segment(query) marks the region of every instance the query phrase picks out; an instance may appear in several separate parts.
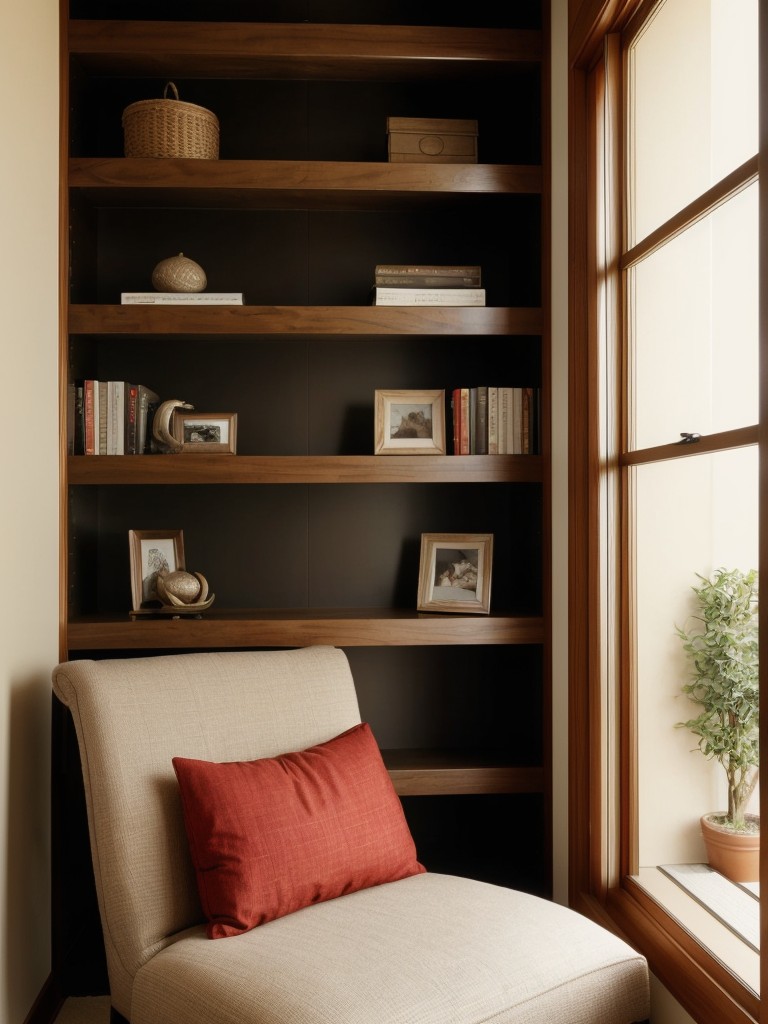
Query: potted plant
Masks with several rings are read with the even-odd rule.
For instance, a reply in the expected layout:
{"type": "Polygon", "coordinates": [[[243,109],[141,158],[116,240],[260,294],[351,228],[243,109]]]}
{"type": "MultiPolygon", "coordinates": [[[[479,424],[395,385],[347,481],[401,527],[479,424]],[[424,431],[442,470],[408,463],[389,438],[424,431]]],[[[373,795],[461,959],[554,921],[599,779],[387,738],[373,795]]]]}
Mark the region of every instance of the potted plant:
{"type": "Polygon", "coordinates": [[[747,813],[747,806],[757,784],[759,768],[758,593],[758,572],[719,568],[708,579],[697,574],[700,584],[692,588],[697,597],[699,627],[691,632],[675,627],[693,668],[693,679],[681,688],[701,710],[699,716],[676,724],[690,730],[698,739],[698,748],[706,758],[717,760],[725,771],[728,790],[728,811],[710,812],[702,817],[701,824],[710,866],[735,881],[753,881],[758,879],[759,815],[747,813]],[[747,864],[733,864],[730,851],[733,846],[748,849],[747,864]]]}

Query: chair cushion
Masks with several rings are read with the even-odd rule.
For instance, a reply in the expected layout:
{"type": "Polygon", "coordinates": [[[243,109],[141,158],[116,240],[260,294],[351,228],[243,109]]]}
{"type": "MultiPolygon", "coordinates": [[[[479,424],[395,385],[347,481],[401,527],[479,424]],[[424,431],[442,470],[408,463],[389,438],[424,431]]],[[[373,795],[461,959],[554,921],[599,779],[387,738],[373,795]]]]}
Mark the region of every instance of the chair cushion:
{"type": "Polygon", "coordinates": [[[428,872],[312,906],[221,943],[208,941],[202,928],[186,935],[158,953],[136,975],[131,1024],[445,1024],[629,1024],[649,1017],[649,985],[646,961],[625,942],[573,910],[529,894],[465,878],[428,872]]]}
{"type": "Polygon", "coordinates": [[[423,872],[404,814],[369,724],[360,723],[328,741],[300,751],[257,760],[219,763],[182,757],[172,758],[180,788],[184,818],[209,938],[231,937],[315,903],[423,872]]]}

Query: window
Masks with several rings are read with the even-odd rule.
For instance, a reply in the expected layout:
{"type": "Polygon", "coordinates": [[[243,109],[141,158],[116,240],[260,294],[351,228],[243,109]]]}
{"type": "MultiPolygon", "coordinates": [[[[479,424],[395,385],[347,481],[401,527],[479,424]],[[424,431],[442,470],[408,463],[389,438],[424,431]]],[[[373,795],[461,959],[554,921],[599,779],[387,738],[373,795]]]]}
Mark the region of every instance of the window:
{"type": "Polygon", "coordinates": [[[613,921],[648,957],[652,970],[693,1016],[726,1022],[760,1019],[760,956],[696,903],[660,868],[705,860],[697,823],[701,813],[719,809],[725,798],[721,768],[692,751],[696,739],[674,724],[691,715],[681,688],[689,672],[677,632],[695,610],[692,585],[719,567],[758,568],[760,520],[759,414],[759,326],[758,33],[758,0],[664,0],[605,4],[584,0],[574,8],[571,24],[572,223],[571,242],[571,618],[571,899],[575,907],[613,921]]]}

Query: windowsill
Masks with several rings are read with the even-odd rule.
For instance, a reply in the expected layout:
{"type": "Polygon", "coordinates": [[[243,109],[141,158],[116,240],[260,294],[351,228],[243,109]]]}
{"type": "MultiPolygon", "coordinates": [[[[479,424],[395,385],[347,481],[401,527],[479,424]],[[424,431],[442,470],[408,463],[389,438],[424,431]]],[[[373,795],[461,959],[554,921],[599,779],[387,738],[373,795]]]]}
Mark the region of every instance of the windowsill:
{"type": "MultiPolygon", "coordinates": [[[[760,954],[752,946],[718,918],[716,904],[710,910],[657,867],[645,867],[633,878],[640,887],[672,917],[703,947],[758,998],[760,990],[760,954]]],[[[759,900],[754,900],[755,929],[759,922],[759,900]]],[[[741,892],[741,887],[734,883],[727,883],[733,885],[735,892],[741,892]]]]}

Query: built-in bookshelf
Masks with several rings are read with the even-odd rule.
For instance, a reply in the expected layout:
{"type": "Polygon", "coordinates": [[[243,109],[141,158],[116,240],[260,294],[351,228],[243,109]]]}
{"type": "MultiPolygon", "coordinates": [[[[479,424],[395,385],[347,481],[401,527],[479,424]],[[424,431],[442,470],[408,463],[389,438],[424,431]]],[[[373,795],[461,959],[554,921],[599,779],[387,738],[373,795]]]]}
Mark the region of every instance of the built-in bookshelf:
{"type": "MultiPolygon", "coordinates": [[[[73,1],[64,23],[64,159],[62,409],[68,409],[70,385],[85,379],[139,381],[161,397],[238,415],[237,454],[90,456],[63,453],[62,657],[125,657],[178,651],[336,645],[348,653],[363,714],[380,742],[425,865],[549,893],[549,349],[546,301],[546,124],[541,92],[548,17],[538,0],[468,13],[465,5],[442,5],[437,26],[432,5],[322,4],[280,4],[279,21],[252,23],[252,6],[235,2],[178,6],[73,1]],[[535,455],[373,455],[375,389],[445,389],[447,418],[454,387],[489,384],[535,388],[539,396],[540,447],[535,455]],[[148,528],[184,531],[187,568],[205,573],[217,601],[200,619],[131,618],[128,530],[148,528]],[[494,534],[490,615],[416,612],[420,536],[425,532],[494,534]],[[125,159],[120,114],[129,103],[161,94],[171,79],[184,99],[215,111],[222,127],[219,160],[125,159]],[[377,264],[481,265],[486,306],[371,306],[370,289],[377,264]],[[391,116],[477,119],[479,161],[470,165],[388,162],[387,118],[391,116]],[[212,292],[243,293],[242,306],[120,304],[122,292],[146,292],[156,262],[180,251],[202,265],[212,292]],[[517,819],[537,836],[532,853],[520,853],[508,841],[509,823],[517,819]]],[[[65,890],[61,878],[88,855],[64,718],[55,732],[61,753],[53,771],[68,772],[56,842],[58,968],[65,991],[98,989],[98,920],[86,912],[88,880],[65,890]]]]}

